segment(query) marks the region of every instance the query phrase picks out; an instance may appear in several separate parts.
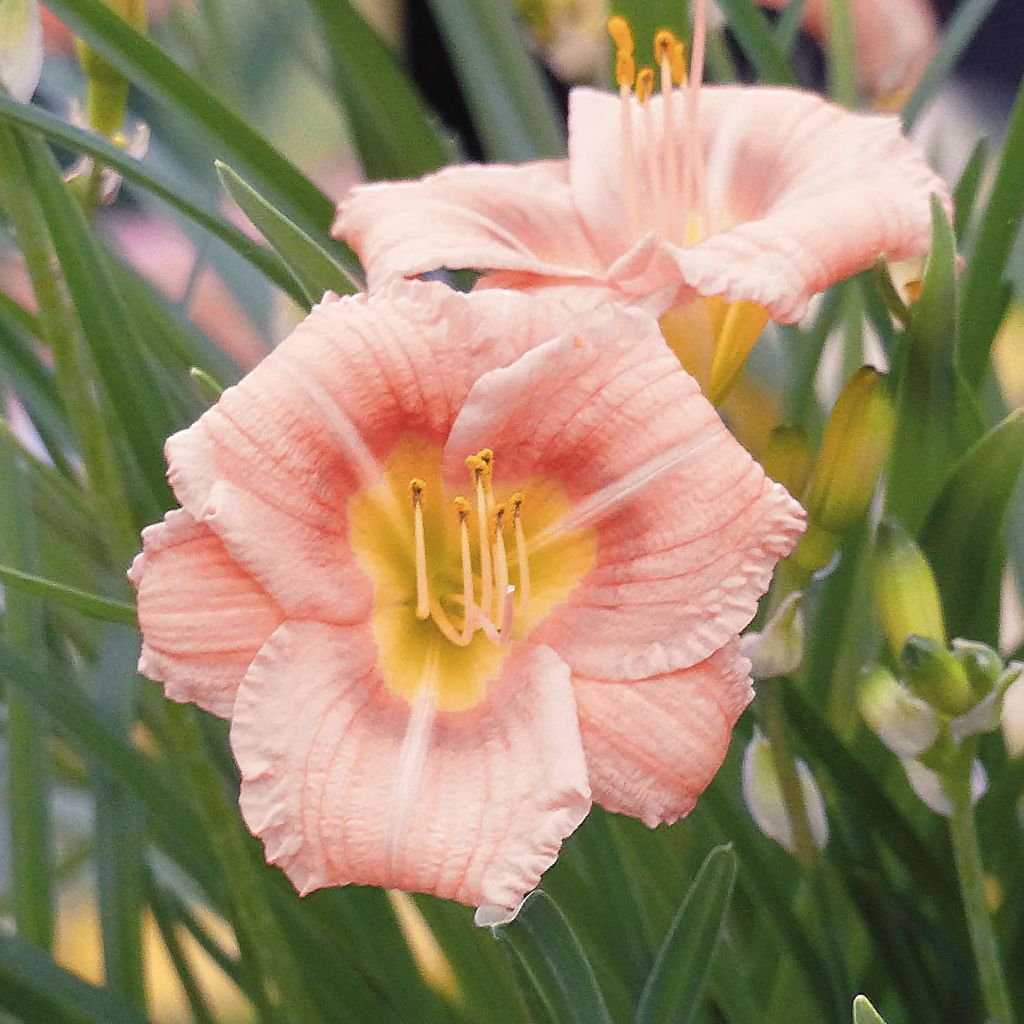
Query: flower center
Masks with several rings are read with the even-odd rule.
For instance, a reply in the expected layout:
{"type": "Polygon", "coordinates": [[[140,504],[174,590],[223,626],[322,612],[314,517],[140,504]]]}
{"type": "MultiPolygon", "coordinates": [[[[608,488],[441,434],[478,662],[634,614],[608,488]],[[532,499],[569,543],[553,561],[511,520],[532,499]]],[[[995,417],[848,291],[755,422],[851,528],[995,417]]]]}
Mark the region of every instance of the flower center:
{"type": "Polygon", "coordinates": [[[650,231],[682,244],[693,244],[701,239],[706,218],[698,108],[706,32],[706,3],[696,3],[692,61],[688,78],[684,45],[668,28],[657,31],[654,41],[654,56],[658,69],[662,102],[662,123],[659,141],[653,108],[648,102],[654,90],[655,71],[648,66],[636,71],[634,36],[627,20],[618,15],[610,17],[607,28],[616,48],[616,78],[620,96],[622,180],[626,198],[628,230],[634,239],[650,231]],[[681,87],[685,127],[682,166],[678,165],[675,108],[680,99],[677,87],[681,87]],[[636,140],[634,136],[634,100],[643,109],[643,160],[638,167],[636,140]],[[643,183],[651,199],[644,213],[639,199],[643,183]]]}
{"type": "Polygon", "coordinates": [[[558,482],[543,477],[524,481],[515,489],[495,487],[495,453],[488,448],[467,456],[465,486],[450,494],[441,477],[441,448],[415,438],[405,438],[384,464],[384,481],[355,495],[350,507],[353,546],[360,564],[376,585],[372,626],[380,651],[384,680],[390,689],[413,703],[426,687],[433,691],[433,702],[441,711],[470,708],[483,697],[487,680],[495,676],[512,643],[524,638],[538,621],[565,598],[594,562],[595,544],[593,530],[560,531],[554,528],[567,514],[570,505],[558,482]]]}

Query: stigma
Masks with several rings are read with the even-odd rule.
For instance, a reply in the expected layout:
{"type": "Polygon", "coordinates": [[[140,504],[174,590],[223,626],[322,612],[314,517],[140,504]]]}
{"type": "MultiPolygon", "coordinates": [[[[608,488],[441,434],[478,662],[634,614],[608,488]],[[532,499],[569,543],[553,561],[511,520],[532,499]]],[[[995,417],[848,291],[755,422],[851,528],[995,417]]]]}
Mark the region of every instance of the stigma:
{"type": "Polygon", "coordinates": [[[495,645],[504,646],[510,641],[516,609],[523,610],[531,597],[527,544],[523,521],[524,493],[515,491],[505,503],[496,500],[493,484],[494,452],[485,448],[466,459],[472,498],[459,494],[452,503],[458,530],[461,591],[432,593],[430,581],[446,577],[431,561],[424,524],[424,503],[427,499],[425,481],[415,477],[408,483],[413,516],[413,544],[415,555],[415,615],[420,620],[432,619],[443,636],[458,647],[469,646],[479,630],[495,645]],[[515,551],[514,567],[509,558],[509,546],[515,551]],[[454,614],[447,609],[459,609],[454,614]]]}

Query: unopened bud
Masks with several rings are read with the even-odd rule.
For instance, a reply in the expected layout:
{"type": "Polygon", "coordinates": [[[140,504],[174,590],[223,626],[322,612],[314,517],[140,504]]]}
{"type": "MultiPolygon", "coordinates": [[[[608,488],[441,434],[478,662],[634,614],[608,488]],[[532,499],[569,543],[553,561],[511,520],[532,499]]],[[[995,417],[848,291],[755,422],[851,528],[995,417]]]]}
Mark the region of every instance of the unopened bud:
{"type": "Polygon", "coordinates": [[[879,526],[873,569],[874,593],[878,614],[891,649],[897,656],[901,653],[908,637],[913,634],[945,644],[945,630],[937,585],[928,563],[914,542],[899,525],[885,521],[879,526]]]}
{"type": "Polygon", "coordinates": [[[1024,755],[1024,672],[1020,663],[1014,663],[1007,671],[1013,671],[1014,675],[1003,695],[1001,713],[1001,724],[1005,743],[1010,757],[1019,758],[1024,755]]]}
{"type": "Polygon", "coordinates": [[[939,728],[938,716],[931,706],[910,692],[887,669],[876,667],[864,675],[860,681],[857,693],[858,705],[864,720],[885,746],[901,758],[915,758],[932,746],[938,736],[939,728]]]}
{"type": "Polygon", "coordinates": [[[982,698],[991,692],[1002,674],[1004,669],[1003,661],[999,654],[989,646],[979,642],[957,638],[952,641],[951,647],[954,656],[963,667],[976,696],[982,698]]]}
{"type": "MultiPolygon", "coordinates": [[[[742,767],[742,789],[744,800],[753,819],[763,833],[791,853],[794,852],[793,832],[768,740],[756,729],[754,735],[745,752],[742,767]]],[[[813,842],[818,849],[824,849],[828,842],[829,834],[827,819],[821,793],[807,765],[801,759],[795,762],[813,842]]]]}
{"type": "MultiPolygon", "coordinates": [[[[945,817],[952,817],[953,805],[943,787],[940,775],[917,760],[904,760],[903,765],[909,784],[920,800],[934,812],[945,817]]],[[[972,804],[976,804],[985,793],[988,785],[987,775],[981,762],[976,759],[972,762],[970,783],[972,804]]]]}
{"type": "Polygon", "coordinates": [[[778,426],[771,432],[762,460],[763,468],[768,476],[784,486],[792,495],[799,497],[805,490],[813,464],[813,454],[804,430],[797,426],[778,426]]]}
{"type": "Polygon", "coordinates": [[[752,663],[751,673],[754,680],[761,680],[790,674],[798,668],[802,660],[804,645],[804,624],[800,604],[802,594],[798,592],[791,595],[784,600],[761,631],[749,632],[741,637],[741,651],[752,663]]]}
{"type": "Polygon", "coordinates": [[[885,387],[884,375],[870,367],[862,367],[846,384],[835,405],[825,430],[821,448],[804,501],[811,522],[834,534],[843,534],[856,525],[864,516],[872,500],[879,476],[887,460],[895,424],[895,414],[885,387]]]}
{"type": "Polygon", "coordinates": [[[0,4],[0,84],[18,102],[28,102],[34,93],[40,78],[44,56],[42,28],[38,0],[6,0],[0,4]]]}
{"type": "Polygon", "coordinates": [[[951,652],[941,643],[927,637],[922,637],[912,634],[905,643],[900,659],[904,677],[914,692],[936,709],[950,716],[961,716],[975,705],[976,699],[964,668],[951,652]]]}

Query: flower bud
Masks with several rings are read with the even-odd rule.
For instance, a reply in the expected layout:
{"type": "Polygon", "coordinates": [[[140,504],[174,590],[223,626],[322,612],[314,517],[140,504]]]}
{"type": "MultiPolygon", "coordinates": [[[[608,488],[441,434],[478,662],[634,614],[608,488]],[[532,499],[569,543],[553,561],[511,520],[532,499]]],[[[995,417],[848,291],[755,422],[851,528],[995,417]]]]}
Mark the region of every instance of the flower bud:
{"type": "Polygon", "coordinates": [[[951,643],[953,655],[964,669],[975,695],[980,698],[984,697],[992,691],[1004,670],[1003,660],[997,652],[987,645],[979,642],[956,638],[951,643]]]}
{"type": "Polygon", "coordinates": [[[941,643],[929,638],[912,634],[905,643],[900,659],[903,676],[913,691],[933,707],[950,716],[961,716],[975,705],[976,699],[964,668],[951,652],[941,643]]]}
{"type": "Polygon", "coordinates": [[[911,693],[886,668],[876,667],[863,676],[858,686],[857,696],[859,709],[865,721],[886,747],[901,758],[914,758],[925,752],[936,740],[939,730],[938,716],[931,706],[911,693]]]}
{"type": "Polygon", "coordinates": [[[5,0],[0,6],[0,83],[14,99],[20,102],[29,102],[39,82],[43,61],[43,37],[38,0],[5,0]]]}
{"type": "MultiPolygon", "coordinates": [[[[953,806],[943,787],[940,775],[936,772],[915,760],[906,759],[902,762],[909,784],[920,800],[934,812],[945,817],[951,817],[953,813],[953,806]]],[[[975,758],[971,767],[971,803],[976,804],[987,790],[988,781],[986,772],[980,761],[975,758]]]]}
{"type": "Polygon", "coordinates": [[[928,563],[914,542],[901,527],[892,522],[884,522],[879,526],[873,569],[874,595],[880,620],[892,651],[899,656],[910,634],[945,644],[945,629],[937,586],[928,563]]]}
{"type": "Polygon", "coordinates": [[[884,375],[870,367],[861,367],[846,384],[835,405],[825,430],[821,448],[804,501],[811,522],[833,534],[844,534],[861,520],[870,505],[881,472],[887,460],[895,424],[895,414],[884,384],[884,375]]]}
{"type": "MultiPolygon", "coordinates": [[[[757,729],[745,752],[742,767],[742,789],[744,800],[755,822],[762,832],[789,852],[794,853],[793,833],[768,740],[757,729]]],[[[812,838],[816,847],[821,850],[827,845],[829,836],[828,823],[821,793],[807,765],[800,759],[795,762],[812,838]]]]}
{"type": "Polygon", "coordinates": [[[804,430],[797,426],[777,426],[771,433],[761,462],[767,475],[782,485],[793,495],[799,497],[805,490],[813,465],[813,454],[804,430]]]}
{"type": "Polygon", "coordinates": [[[804,624],[800,604],[802,594],[797,592],[786,598],[760,632],[749,632],[740,638],[741,651],[751,662],[751,673],[754,680],[761,680],[790,674],[798,668],[802,659],[804,647],[804,624]]]}
{"type": "Polygon", "coordinates": [[[1005,691],[1002,701],[1001,723],[1005,744],[1011,757],[1018,758],[1024,755],[1024,672],[1020,663],[1013,663],[1007,671],[1014,671],[1015,675],[1005,691]]]}

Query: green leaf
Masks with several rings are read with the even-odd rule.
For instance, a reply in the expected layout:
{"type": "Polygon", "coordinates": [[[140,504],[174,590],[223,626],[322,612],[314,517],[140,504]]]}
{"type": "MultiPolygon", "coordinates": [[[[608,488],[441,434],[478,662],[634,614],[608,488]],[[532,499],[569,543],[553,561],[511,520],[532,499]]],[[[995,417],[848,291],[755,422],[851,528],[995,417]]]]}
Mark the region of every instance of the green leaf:
{"type": "Polygon", "coordinates": [[[953,193],[954,211],[955,209],[954,234],[959,239],[963,239],[970,223],[976,197],[986,166],[989,146],[987,140],[982,138],[976,144],[961,174],[953,193]]]}
{"type": "Polygon", "coordinates": [[[750,61],[762,82],[787,85],[796,85],[796,79],[785,53],[765,16],[751,0],[719,0],[719,7],[726,16],[729,26],[746,58],[750,61]]]}
{"type": "Polygon", "coordinates": [[[93,158],[117,170],[125,179],[166,202],[185,217],[221,241],[248,262],[289,295],[301,302],[304,296],[276,254],[248,238],[245,234],[223,219],[209,213],[189,198],[186,187],[156,167],[145,165],[102,137],[68,124],[39,107],[16,103],[0,94],[0,120],[37,131],[51,141],[93,158]]]}
{"type": "Polygon", "coordinates": [[[0,933],[0,1007],[18,1015],[22,1020],[45,1021],[49,1024],[93,1022],[97,1024],[145,1024],[147,1017],[121,1000],[110,990],[93,986],[55,964],[49,957],[33,946],[15,937],[0,933]]]}
{"type": "Polygon", "coordinates": [[[855,999],[853,1005],[853,1024],[885,1024],[884,1019],[879,1015],[870,1002],[864,995],[858,995],[855,999]]]}
{"type": "Polygon", "coordinates": [[[980,432],[971,396],[960,379],[956,363],[956,297],[955,240],[948,220],[937,200],[932,201],[933,242],[919,299],[912,309],[898,368],[897,428],[892,448],[887,479],[887,509],[913,534],[917,533],[954,460],[980,432]]]}
{"type": "Polygon", "coordinates": [[[613,1024],[590,962],[564,915],[550,897],[541,890],[536,890],[527,896],[512,923],[491,928],[495,938],[507,940],[537,992],[552,1024],[613,1024]]]}
{"type": "Polygon", "coordinates": [[[474,0],[427,0],[436,18],[485,151],[491,160],[515,163],[542,157],[561,157],[566,153],[564,132],[549,89],[523,42],[520,28],[509,0],[490,0],[486,4],[474,0]]]}
{"type": "Polygon", "coordinates": [[[35,575],[27,573],[10,566],[0,564],[0,581],[11,588],[48,599],[71,608],[91,618],[130,625],[136,625],[136,615],[134,607],[128,603],[109,599],[35,575]]]}
{"type": "Polygon", "coordinates": [[[1002,531],[1009,504],[1024,464],[1024,410],[1017,410],[990,431],[958,461],[932,508],[921,535],[922,547],[929,558],[939,586],[949,634],[992,643],[998,642],[998,612],[1001,577],[1005,551],[1002,531]]]}
{"type": "Polygon", "coordinates": [[[341,294],[352,294],[359,288],[338,263],[303,231],[279,211],[228,166],[218,161],[216,167],[222,184],[241,209],[287,264],[302,288],[308,301],[305,307],[320,302],[326,292],[331,291],[341,294]]]}
{"type": "Polygon", "coordinates": [[[100,0],[48,0],[48,6],[95,50],[133,83],[156,100],[167,104],[190,124],[203,130],[226,158],[255,181],[274,202],[295,218],[302,227],[314,235],[325,232],[333,217],[334,205],[307,177],[209,89],[177,65],[148,38],[131,27],[100,0]]]}
{"type": "Polygon", "coordinates": [[[984,212],[964,278],[960,316],[960,365],[968,384],[976,388],[984,377],[989,364],[990,349],[1005,312],[1008,296],[1004,277],[1008,260],[1024,216],[1024,190],[1020,186],[1020,172],[1024,164],[1024,82],[1022,82],[1011,118],[1001,160],[989,200],[984,212]]]}
{"type": "Polygon", "coordinates": [[[331,79],[335,90],[344,107],[364,172],[369,179],[414,177],[427,173],[452,160],[454,152],[441,135],[430,113],[389,50],[348,0],[306,0],[318,16],[320,32],[328,48],[331,61],[331,79]]]}
{"type": "Polygon", "coordinates": [[[643,991],[636,1017],[636,1024],[688,1024],[698,1009],[734,886],[737,868],[736,858],[730,846],[721,846],[711,851],[690,888],[673,922],[643,991]]]}
{"type": "Polygon", "coordinates": [[[922,112],[951,73],[993,7],[998,0],[962,0],[947,26],[938,51],[914,89],[903,110],[903,121],[904,131],[909,132],[922,112]]]}

